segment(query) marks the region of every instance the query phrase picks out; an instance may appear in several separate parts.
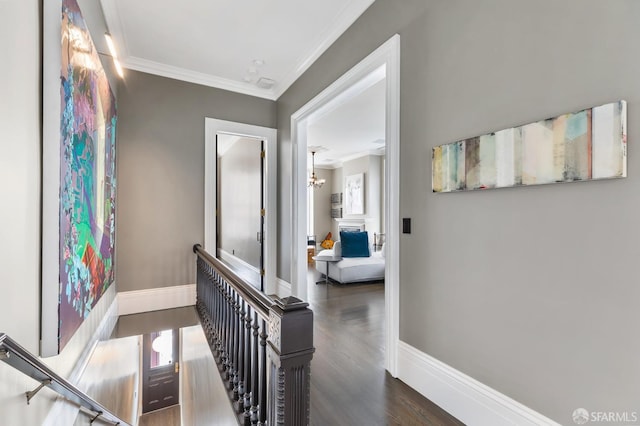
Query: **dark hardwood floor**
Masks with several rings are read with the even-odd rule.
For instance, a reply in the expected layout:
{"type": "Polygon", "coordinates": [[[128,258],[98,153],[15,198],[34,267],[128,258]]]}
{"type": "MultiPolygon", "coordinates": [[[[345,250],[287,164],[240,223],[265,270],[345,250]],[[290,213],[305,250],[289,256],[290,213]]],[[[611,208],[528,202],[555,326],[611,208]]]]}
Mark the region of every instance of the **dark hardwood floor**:
{"type": "Polygon", "coordinates": [[[379,425],[462,425],[462,423],[400,381],[391,377],[384,369],[384,283],[354,284],[314,284],[322,277],[311,267],[308,273],[308,289],[309,301],[314,312],[314,342],[316,349],[311,369],[311,425],[319,426],[336,425],[344,426],[379,425]]]}

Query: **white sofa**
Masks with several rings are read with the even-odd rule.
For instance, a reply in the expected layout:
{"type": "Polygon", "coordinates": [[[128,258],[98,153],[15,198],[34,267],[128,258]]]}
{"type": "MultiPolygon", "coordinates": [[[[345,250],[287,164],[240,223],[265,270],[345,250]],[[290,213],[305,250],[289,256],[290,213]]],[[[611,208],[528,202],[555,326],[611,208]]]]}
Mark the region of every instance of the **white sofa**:
{"type": "MultiPolygon", "coordinates": [[[[339,261],[335,262],[329,262],[328,277],[333,280],[342,283],[372,281],[383,280],[385,276],[385,264],[384,251],[385,247],[383,246],[381,251],[375,252],[371,251],[371,257],[355,257],[343,258],[339,261]]],[[[341,243],[337,240],[332,250],[323,250],[318,253],[317,257],[327,256],[332,257],[341,257],[341,243]]],[[[317,260],[314,267],[323,274],[327,274],[327,262],[317,260]]]]}

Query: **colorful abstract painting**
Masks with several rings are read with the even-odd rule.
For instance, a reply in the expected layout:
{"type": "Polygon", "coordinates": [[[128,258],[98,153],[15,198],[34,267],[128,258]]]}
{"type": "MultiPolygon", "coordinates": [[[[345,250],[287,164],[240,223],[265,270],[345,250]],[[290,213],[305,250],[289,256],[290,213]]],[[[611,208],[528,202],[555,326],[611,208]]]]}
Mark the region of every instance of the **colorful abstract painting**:
{"type": "Polygon", "coordinates": [[[116,110],[115,99],[76,0],[62,0],[62,59],[60,73],[61,86],[60,157],[59,252],[59,352],[65,346],[114,279],[115,203],[115,164],[116,110]]]}
{"type": "Polygon", "coordinates": [[[627,142],[626,121],[627,113],[625,100],[577,112],[489,134],[435,147],[432,154],[432,192],[447,192],[467,190],[484,189],[626,177],[626,146],[627,142]]]}

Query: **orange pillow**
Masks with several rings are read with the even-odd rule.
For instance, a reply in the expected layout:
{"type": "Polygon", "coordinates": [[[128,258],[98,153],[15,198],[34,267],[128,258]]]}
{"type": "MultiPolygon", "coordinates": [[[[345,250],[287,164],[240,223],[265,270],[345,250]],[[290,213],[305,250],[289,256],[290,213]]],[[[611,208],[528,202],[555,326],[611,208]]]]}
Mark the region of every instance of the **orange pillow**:
{"type": "Polygon", "coordinates": [[[324,240],[321,244],[321,247],[325,249],[329,249],[333,248],[334,242],[331,238],[332,237],[332,233],[330,231],[326,236],[324,240]]]}
{"type": "Polygon", "coordinates": [[[332,249],[334,244],[334,241],[330,239],[326,239],[321,243],[321,247],[325,249],[332,249]]]}

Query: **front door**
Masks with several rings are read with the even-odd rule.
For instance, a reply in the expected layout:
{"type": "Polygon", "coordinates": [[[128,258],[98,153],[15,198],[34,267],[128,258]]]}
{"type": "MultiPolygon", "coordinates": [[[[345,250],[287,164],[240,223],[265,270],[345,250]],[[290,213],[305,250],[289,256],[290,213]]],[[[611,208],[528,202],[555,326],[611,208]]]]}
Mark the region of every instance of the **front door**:
{"type": "Polygon", "coordinates": [[[143,412],[144,413],[179,404],[179,330],[174,329],[150,333],[143,336],[143,412]]]}

